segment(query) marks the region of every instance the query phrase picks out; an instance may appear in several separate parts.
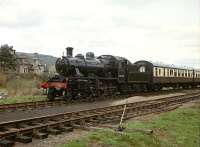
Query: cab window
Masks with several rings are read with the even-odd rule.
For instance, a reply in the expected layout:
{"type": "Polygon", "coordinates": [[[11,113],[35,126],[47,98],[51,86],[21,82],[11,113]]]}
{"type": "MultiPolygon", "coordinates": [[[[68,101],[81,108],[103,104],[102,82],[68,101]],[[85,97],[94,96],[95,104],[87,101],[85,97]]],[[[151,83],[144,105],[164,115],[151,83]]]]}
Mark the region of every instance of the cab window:
{"type": "Polygon", "coordinates": [[[146,72],[146,70],[145,66],[141,66],[139,69],[139,72],[146,72]]]}

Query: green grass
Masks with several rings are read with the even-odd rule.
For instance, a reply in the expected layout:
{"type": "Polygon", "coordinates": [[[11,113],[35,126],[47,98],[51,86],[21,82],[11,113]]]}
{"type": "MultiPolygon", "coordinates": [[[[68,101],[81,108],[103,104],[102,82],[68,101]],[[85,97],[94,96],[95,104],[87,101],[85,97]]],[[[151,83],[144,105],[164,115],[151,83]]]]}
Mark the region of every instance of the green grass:
{"type": "Polygon", "coordinates": [[[172,112],[164,113],[151,119],[147,121],[140,121],[130,122],[124,125],[128,131],[124,134],[117,134],[113,132],[109,131],[96,131],[82,138],[77,140],[73,140],[65,144],[61,145],[61,147],[200,147],[200,107],[193,107],[187,108],[178,109],[172,112]],[[149,135],[139,132],[129,131],[133,128],[147,129],[151,129],[155,132],[151,135],[149,135]]]}
{"type": "Polygon", "coordinates": [[[12,97],[1,99],[0,100],[0,104],[11,104],[25,102],[31,102],[38,101],[47,100],[46,96],[18,96],[16,97],[12,97]]]}

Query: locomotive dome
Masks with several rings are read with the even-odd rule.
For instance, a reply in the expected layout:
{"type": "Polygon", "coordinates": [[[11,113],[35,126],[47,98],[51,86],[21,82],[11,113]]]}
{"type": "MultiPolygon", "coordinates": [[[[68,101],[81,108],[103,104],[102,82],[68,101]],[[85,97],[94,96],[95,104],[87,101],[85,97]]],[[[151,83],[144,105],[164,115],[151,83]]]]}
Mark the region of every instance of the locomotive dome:
{"type": "Polygon", "coordinates": [[[94,53],[92,52],[87,52],[86,54],[86,58],[89,58],[94,59],[95,57],[94,53]]]}

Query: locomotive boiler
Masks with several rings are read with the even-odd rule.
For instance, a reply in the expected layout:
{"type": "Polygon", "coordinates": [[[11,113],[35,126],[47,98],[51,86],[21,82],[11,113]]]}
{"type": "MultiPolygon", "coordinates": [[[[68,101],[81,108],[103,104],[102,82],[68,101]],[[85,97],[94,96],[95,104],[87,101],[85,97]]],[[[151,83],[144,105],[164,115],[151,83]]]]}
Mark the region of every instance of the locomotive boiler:
{"type": "Polygon", "coordinates": [[[81,54],[77,54],[74,58],[73,55],[73,49],[72,47],[68,47],[67,49],[66,47],[67,52],[67,56],[63,56],[63,57],[58,59],[55,64],[56,70],[59,74],[64,76],[67,77],[90,77],[95,76],[102,77],[106,77],[110,75],[112,78],[115,74],[117,69],[118,64],[115,59],[110,58],[109,60],[102,57],[97,58],[93,55],[95,54],[91,52],[86,53],[86,57],[83,57],[85,56],[81,54]]]}

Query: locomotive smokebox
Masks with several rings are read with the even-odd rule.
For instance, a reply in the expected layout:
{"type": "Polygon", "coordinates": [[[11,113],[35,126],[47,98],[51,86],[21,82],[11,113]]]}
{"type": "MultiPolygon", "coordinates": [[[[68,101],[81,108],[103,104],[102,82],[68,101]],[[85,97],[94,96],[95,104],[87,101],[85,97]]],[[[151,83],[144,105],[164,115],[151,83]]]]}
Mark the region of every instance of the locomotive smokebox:
{"type": "Polygon", "coordinates": [[[71,47],[67,47],[66,49],[67,57],[73,57],[73,48],[71,47]]]}

